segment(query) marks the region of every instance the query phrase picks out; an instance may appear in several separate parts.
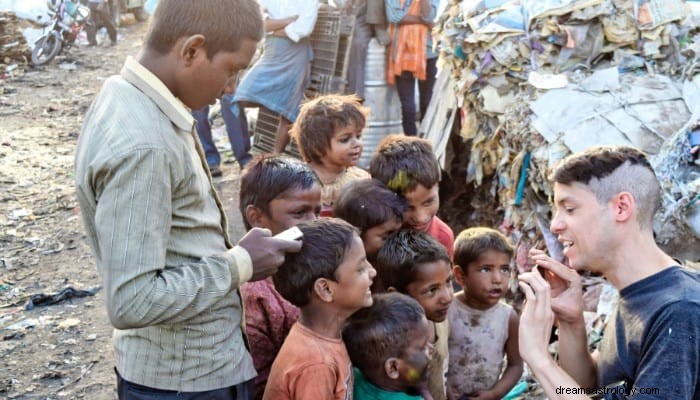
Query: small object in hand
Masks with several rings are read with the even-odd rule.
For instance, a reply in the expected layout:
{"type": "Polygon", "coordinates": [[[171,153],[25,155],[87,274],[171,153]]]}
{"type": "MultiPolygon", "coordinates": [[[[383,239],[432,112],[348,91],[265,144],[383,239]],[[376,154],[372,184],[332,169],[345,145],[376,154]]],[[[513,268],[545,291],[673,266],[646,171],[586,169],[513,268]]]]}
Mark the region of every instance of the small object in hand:
{"type": "Polygon", "coordinates": [[[282,232],[281,232],[273,237],[278,238],[286,240],[299,240],[303,237],[303,233],[302,232],[298,227],[294,226],[294,227],[289,228],[282,232]]]}

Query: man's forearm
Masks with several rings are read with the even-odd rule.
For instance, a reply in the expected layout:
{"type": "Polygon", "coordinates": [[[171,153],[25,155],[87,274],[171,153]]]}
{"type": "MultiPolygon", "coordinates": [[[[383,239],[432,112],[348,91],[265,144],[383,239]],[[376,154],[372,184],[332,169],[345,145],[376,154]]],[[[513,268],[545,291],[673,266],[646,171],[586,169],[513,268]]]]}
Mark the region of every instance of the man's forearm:
{"type": "Polygon", "coordinates": [[[578,391],[579,386],[574,379],[570,376],[560,367],[556,363],[549,355],[540,357],[536,360],[528,362],[529,367],[545,392],[549,400],[591,400],[588,396],[580,392],[580,394],[571,394],[572,391],[578,391]],[[569,393],[561,389],[570,389],[569,393]]]}
{"type": "Polygon", "coordinates": [[[181,323],[199,315],[205,310],[219,303],[224,296],[229,296],[233,288],[239,287],[242,282],[250,278],[251,269],[241,275],[241,269],[238,264],[250,264],[249,257],[244,249],[238,246],[226,253],[201,259],[187,264],[183,263],[173,267],[161,269],[144,265],[124,265],[118,268],[116,263],[104,267],[107,272],[103,279],[105,284],[107,309],[112,325],[119,329],[131,329],[166,323],[168,324],[181,323]],[[139,269],[144,272],[136,273],[139,269]]]}
{"type": "Polygon", "coordinates": [[[584,321],[582,320],[576,323],[561,323],[559,327],[559,357],[562,368],[581,386],[585,388],[593,388],[597,387],[597,369],[592,357],[588,351],[587,340],[584,321]]]}

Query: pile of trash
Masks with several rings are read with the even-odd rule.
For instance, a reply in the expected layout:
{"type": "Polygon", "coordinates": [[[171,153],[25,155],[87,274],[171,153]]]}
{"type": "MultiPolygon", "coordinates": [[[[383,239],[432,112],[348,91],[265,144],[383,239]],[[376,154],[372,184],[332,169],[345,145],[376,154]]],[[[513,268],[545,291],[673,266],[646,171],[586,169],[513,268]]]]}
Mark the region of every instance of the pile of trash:
{"type": "Polygon", "coordinates": [[[21,25],[21,20],[12,12],[0,12],[0,70],[4,70],[9,65],[17,63],[24,64],[28,64],[31,56],[31,49],[24,37],[21,25]]]}
{"type": "MultiPolygon", "coordinates": [[[[671,0],[499,0],[462,1],[451,0],[436,29],[441,53],[439,63],[449,78],[433,97],[445,102],[448,93],[454,97],[460,137],[468,145],[453,149],[452,159],[445,157],[446,169],[454,176],[464,177],[469,184],[459,190],[468,191],[473,211],[467,218],[484,224],[485,215],[492,219],[489,224],[507,229],[517,242],[516,263],[521,270],[527,270],[527,250],[543,240],[553,255],[561,255],[560,245],[548,229],[552,186],[548,179],[548,169],[568,154],[596,145],[631,145],[648,153],[664,188],[664,208],[657,221],[657,240],[671,255],[685,260],[700,261],[700,164],[690,153],[688,134],[700,126],[700,3],[671,0]]],[[[450,124],[446,124],[443,136],[455,135],[450,124]]],[[[440,139],[437,151],[441,152],[448,141],[440,139]]]]}

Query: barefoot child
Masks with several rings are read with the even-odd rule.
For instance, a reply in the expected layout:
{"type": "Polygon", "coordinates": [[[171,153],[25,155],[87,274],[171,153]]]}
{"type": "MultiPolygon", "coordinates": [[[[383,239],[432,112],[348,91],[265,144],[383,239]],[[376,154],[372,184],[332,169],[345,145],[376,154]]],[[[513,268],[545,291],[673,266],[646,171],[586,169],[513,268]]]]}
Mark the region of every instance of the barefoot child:
{"type": "Polygon", "coordinates": [[[371,178],[369,173],[360,168],[355,166],[361,155],[363,147],[362,136],[368,114],[368,110],[360,105],[359,99],[355,96],[331,95],[325,95],[306,102],[301,108],[299,116],[290,133],[296,141],[303,159],[310,164],[321,180],[322,186],[322,205],[321,216],[331,216],[333,206],[343,186],[354,180],[371,178]]]}
{"type": "MultiPolygon", "coordinates": [[[[240,180],[239,203],[240,211],[247,229],[254,227],[267,228],[274,235],[299,223],[317,218],[320,208],[321,188],[317,176],[309,166],[299,160],[282,156],[258,156],[251,161],[241,174],[240,180]]],[[[245,328],[254,365],[259,375],[255,378],[254,399],[261,399],[272,364],[293,324],[299,319],[299,309],[283,298],[276,290],[271,277],[266,279],[245,284],[240,288],[245,311],[245,328]]]]}
{"type": "Polygon", "coordinates": [[[452,274],[451,261],[442,245],[436,240],[425,233],[408,230],[401,230],[395,235],[389,238],[378,254],[377,259],[378,278],[387,290],[406,294],[417,300],[424,309],[427,319],[432,322],[431,337],[430,341],[434,346],[435,351],[431,358],[428,386],[430,393],[435,400],[446,400],[445,375],[448,364],[448,345],[449,323],[447,319],[448,310],[453,298],[452,274]]]}
{"type": "Polygon", "coordinates": [[[518,316],[512,307],[501,301],[508,287],[511,271],[512,247],[501,233],[491,228],[479,227],[463,230],[456,239],[453,271],[457,281],[464,289],[455,295],[455,302],[448,312],[450,324],[449,347],[450,361],[447,378],[448,391],[455,400],[463,397],[483,399],[500,399],[509,392],[522,375],[523,365],[518,346],[518,316]],[[507,360],[504,371],[504,354],[507,360]]]}
{"type": "Polygon", "coordinates": [[[322,218],[297,225],[303,234],[302,247],[299,253],[289,255],[273,279],[276,288],[287,300],[300,308],[300,319],[292,328],[273,364],[263,398],[267,400],[348,399],[352,396],[353,384],[351,363],[341,336],[341,330],[348,317],[358,310],[372,305],[370,286],[376,273],[374,269],[367,261],[362,242],[355,228],[346,222],[335,218],[322,218]]]}
{"type": "Polygon", "coordinates": [[[354,389],[354,400],[422,400],[426,391],[427,373],[432,350],[429,341],[432,329],[420,304],[414,298],[394,292],[380,294],[373,296],[373,306],[362,309],[352,315],[343,330],[343,338],[354,367],[355,384],[354,389]]]}
{"type": "Polygon", "coordinates": [[[402,224],[402,217],[405,207],[405,201],[395,193],[387,188],[383,183],[373,179],[366,179],[351,182],[343,188],[333,208],[333,213],[335,217],[345,220],[360,230],[360,234],[363,241],[368,261],[374,265],[377,253],[385,243],[386,239],[397,232],[402,224]]]}
{"type": "Polygon", "coordinates": [[[370,162],[369,171],[372,177],[382,182],[392,190],[405,198],[407,202],[407,208],[403,215],[404,227],[419,232],[425,232],[439,241],[444,247],[451,259],[454,242],[454,235],[450,227],[445,224],[437,215],[439,207],[439,182],[441,178],[441,170],[433,152],[430,142],[421,138],[399,135],[390,135],[381,140],[370,162]]]}

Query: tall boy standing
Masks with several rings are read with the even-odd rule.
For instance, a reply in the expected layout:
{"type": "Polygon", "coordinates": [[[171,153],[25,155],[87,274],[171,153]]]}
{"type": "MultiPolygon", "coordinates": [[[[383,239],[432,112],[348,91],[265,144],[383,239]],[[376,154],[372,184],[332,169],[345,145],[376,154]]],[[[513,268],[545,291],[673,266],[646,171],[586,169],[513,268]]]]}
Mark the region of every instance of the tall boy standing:
{"type": "Polygon", "coordinates": [[[528,299],[521,316],[519,340],[521,353],[550,399],[588,399],[583,393],[623,381],[629,392],[635,391],[634,399],[655,399],[696,400],[700,397],[700,277],[696,272],[682,268],[654,242],[653,218],[660,205],[660,186],[653,170],[643,153],[630,147],[599,147],[569,156],[553,171],[555,210],[550,230],[558,236],[571,267],[564,266],[540,251],[530,252],[538,267],[546,270],[546,281],[536,272],[520,275],[520,285],[528,299]],[[603,274],[620,292],[619,308],[607,325],[600,352],[592,356],[588,353],[584,320],[581,279],[574,269],[586,269],[603,274]],[[558,318],[561,368],[547,353],[550,327],[554,316],[558,318]],[[560,386],[581,394],[560,394],[560,386]]]}
{"type": "Polygon", "coordinates": [[[258,4],[251,0],[160,0],[142,50],[136,59],[128,58],[119,76],[108,78],[86,116],[76,155],[77,194],[88,238],[105,288],[108,314],[116,330],[113,337],[120,399],[186,399],[201,398],[230,400],[245,394],[241,384],[256,375],[245,345],[241,328],[241,301],[237,289],[244,281],[262,279],[274,273],[284,259],[284,251],[298,251],[300,243],[272,238],[267,230],[254,229],[232,247],[226,229],[227,223],[224,210],[212,184],[189,110],[200,108],[219,97],[227,81],[248,65],[262,34],[262,19],[258,4]]]}

